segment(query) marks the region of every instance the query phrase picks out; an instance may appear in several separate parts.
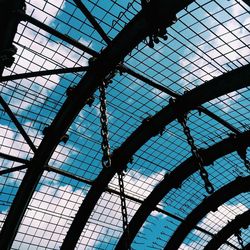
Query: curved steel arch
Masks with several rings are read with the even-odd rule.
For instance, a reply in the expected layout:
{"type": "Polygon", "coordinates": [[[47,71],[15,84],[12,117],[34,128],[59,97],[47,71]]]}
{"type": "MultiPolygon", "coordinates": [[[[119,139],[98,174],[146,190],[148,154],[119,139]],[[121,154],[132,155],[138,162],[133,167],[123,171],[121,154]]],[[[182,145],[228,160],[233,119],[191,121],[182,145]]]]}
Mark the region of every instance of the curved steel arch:
{"type": "MultiPolygon", "coordinates": [[[[31,160],[29,169],[27,172],[15,198],[8,215],[0,236],[1,246],[5,249],[9,248],[13,240],[24,213],[27,207],[36,186],[43,172],[44,168],[50,157],[63,136],[73,121],[80,110],[85,104],[86,100],[95,90],[102,78],[114,68],[116,63],[126,55],[127,51],[131,50],[138,42],[141,38],[146,36],[147,32],[147,21],[144,19],[142,14],[140,14],[132,21],[135,25],[135,29],[132,24],[125,31],[118,35],[119,39],[118,38],[105,50],[103,52],[93,66],[87,73],[76,89],[74,95],[68,97],[52,124],[33,159],[31,160]],[[131,43],[126,43],[131,37],[131,43]],[[16,221],[15,225],[13,225],[12,221],[16,221]],[[96,74],[96,69],[99,74],[96,74]]],[[[171,1],[164,3],[162,0],[154,1],[165,9],[169,9],[168,7],[171,1]]],[[[174,6],[176,12],[181,6],[193,2],[191,1],[182,1],[182,3],[177,3],[178,7],[174,6]]]]}
{"type": "MultiPolygon", "coordinates": [[[[198,170],[197,162],[193,156],[183,162],[177,167],[169,174],[165,176],[163,180],[159,183],[144,201],[135,214],[131,220],[128,227],[129,229],[129,244],[131,244],[139,230],[142,226],[144,222],[160,201],[174,188],[178,188],[182,182],[198,170]]],[[[242,133],[236,138],[230,137],[219,142],[208,148],[201,151],[201,154],[204,161],[204,165],[207,166],[211,165],[214,161],[226,155],[238,150],[238,146],[240,145],[244,147],[250,146],[250,130],[242,133]]],[[[116,250],[124,249],[126,237],[124,232],[116,246],[116,250]]]]}
{"type": "Polygon", "coordinates": [[[239,215],[238,215],[215,235],[214,236],[209,242],[204,249],[204,250],[208,250],[219,249],[220,246],[224,244],[227,239],[238,231],[242,228],[247,228],[250,224],[250,210],[247,210],[247,211],[239,215]]]}
{"type": "Polygon", "coordinates": [[[167,244],[164,249],[167,250],[174,250],[178,248],[195,225],[211,211],[216,211],[218,207],[228,201],[232,198],[242,193],[249,192],[250,190],[250,176],[245,177],[237,177],[235,180],[224,186],[207,198],[201,203],[187,216],[185,220],[177,229],[172,236],[167,244]]]}
{"type": "MultiPolygon", "coordinates": [[[[24,177],[15,197],[7,216],[0,235],[0,249],[10,249],[22,219],[37,185],[44,171],[44,167],[48,162],[56,147],[80,111],[85,105],[87,100],[95,91],[100,83],[111,71],[115,69],[118,63],[140,42],[148,35],[150,31],[149,27],[150,23],[145,13],[141,11],[135,16],[113,40],[100,54],[88,70],[71,95],[67,98],[47,131],[44,138],[38,148],[34,157],[30,162],[29,167],[24,177]]],[[[155,28],[159,25],[166,27],[171,24],[174,14],[184,8],[194,0],[185,0],[173,3],[173,1],[156,0],[150,3],[158,15],[154,19],[155,28]]]]}
{"type": "Polygon", "coordinates": [[[165,107],[155,115],[145,120],[126,140],[118,149],[113,152],[112,159],[112,165],[110,168],[102,170],[94,182],[91,188],[87,194],[74,219],[64,241],[61,249],[73,249],[88,219],[98,200],[117,171],[123,169],[137,150],[148,141],[151,137],[155,136],[164,130],[165,126],[170,123],[183,113],[187,112],[208,101],[235,90],[249,86],[250,69],[250,65],[247,65],[240,68],[233,70],[209,81],[178,98],[176,102],[170,104],[165,107]]]}

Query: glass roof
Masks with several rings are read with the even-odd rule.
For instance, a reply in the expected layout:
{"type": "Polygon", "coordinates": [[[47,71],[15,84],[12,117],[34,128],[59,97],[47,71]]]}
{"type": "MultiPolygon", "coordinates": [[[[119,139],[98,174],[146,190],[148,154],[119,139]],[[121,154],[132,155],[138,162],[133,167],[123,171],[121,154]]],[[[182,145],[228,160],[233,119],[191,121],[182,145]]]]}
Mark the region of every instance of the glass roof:
{"type": "MultiPolygon", "coordinates": [[[[0,111],[0,228],[4,228],[13,218],[21,219],[9,249],[60,249],[79,209],[90,191],[95,188],[95,183],[105,170],[102,166],[101,130],[99,93],[96,87],[101,84],[92,80],[111,66],[112,62],[102,60],[95,72],[95,61],[91,67],[91,60],[100,60],[108,53],[123,53],[117,38],[121,34],[127,34],[125,43],[134,45],[127,27],[133,27],[134,20],[144,20],[141,25],[147,25],[148,30],[159,21],[154,14],[146,16],[139,0],[90,0],[86,1],[68,0],[26,0],[26,12],[14,13],[21,18],[12,43],[17,49],[12,67],[5,67],[0,82],[1,100],[0,111]],[[82,100],[66,93],[84,83],[84,79],[89,79],[90,87],[81,93],[82,100]],[[79,111],[69,119],[63,112],[74,102],[79,103],[79,111]],[[51,149],[40,170],[39,166],[44,140],[51,149]],[[65,124],[68,139],[66,143],[56,140],[61,128],[57,124],[65,124]],[[37,181],[30,190],[25,177],[36,175],[37,181]],[[22,196],[23,184],[30,192],[30,196],[18,201],[15,197],[22,196]],[[24,213],[18,212],[14,218],[8,211],[16,207],[23,208],[24,213]],[[22,128],[23,133],[3,104],[7,105],[22,128]],[[86,95],[95,97],[93,103],[86,106],[86,95]]],[[[204,154],[204,161],[210,180],[216,191],[241,176],[248,176],[249,172],[246,167],[249,156],[249,114],[250,104],[249,84],[250,40],[250,8],[247,1],[233,0],[195,0],[184,4],[167,27],[166,39],[156,39],[153,49],[149,45],[149,30],[126,54],[116,67],[115,74],[106,89],[109,141],[112,154],[121,149],[118,161],[122,162],[132,152],[133,157],[125,160],[124,186],[129,223],[151,192],[179,166],[189,160],[193,160],[187,167],[195,165],[189,143],[177,118],[187,112],[187,124],[200,154],[220,143],[224,143],[219,152],[214,150],[213,156],[204,154]],[[237,139],[242,133],[246,157],[245,162],[239,154],[240,145],[232,143],[233,133],[237,139]],[[176,98],[177,108],[172,109],[171,98],[176,98]],[[158,131],[163,122],[164,130],[158,131]],[[152,132],[157,130],[157,136],[152,132]]],[[[131,249],[163,249],[178,227],[194,209],[208,196],[198,170],[182,180],[178,187],[172,186],[149,212],[132,241],[131,249]]],[[[103,188],[99,198],[80,233],[75,249],[115,249],[123,232],[119,182],[115,170],[109,181],[103,188]]],[[[242,192],[220,205],[216,212],[210,211],[187,236],[179,249],[202,249],[228,222],[249,209],[249,193],[242,192]]],[[[233,233],[222,245],[220,249],[242,249],[233,233]]],[[[244,245],[250,244],[250,229],[241,229],[244,245]]],[[[150,0],[151,6],[171,5],[172,1],[150,0]]],[[[139,26],[134,28],[135,35],[141,32],[139,26]]],[[[2,230],[0,237],[0,247],[2,236],[6,231],[2,230]]]]}

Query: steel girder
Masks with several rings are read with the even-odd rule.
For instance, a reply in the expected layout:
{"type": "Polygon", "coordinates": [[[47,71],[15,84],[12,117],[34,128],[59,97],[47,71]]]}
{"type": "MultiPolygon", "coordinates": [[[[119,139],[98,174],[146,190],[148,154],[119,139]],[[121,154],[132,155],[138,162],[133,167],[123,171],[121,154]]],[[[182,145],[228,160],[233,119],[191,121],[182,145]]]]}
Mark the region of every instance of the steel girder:
{"type": "Polygon", "coordinates": [[[84,66],[82,67],[64,68],[49,70],[39,71],[35,72],[31,72],[19,74],[12,75],[0,77],[0,82],[17,80],[26,78],[24,79],[35,77],[45,76],[49,75],[58,74],[63,74],[70,73],[83,72],[87,70],[89,68],[84,66]]]}
{"type": "Polygon", "coordinates": [[[247,228],[250,224],[250,210],[247,210],[247,211],[239,215],[238,215],[215,235],[214,236],[209,242],[204,249],[204,250],[208,250],[219,249],[221,245],[225,243],[226,240],[234,234],[238,232],[241,228],[247,228]]]}
{"type": "Polygon", "coordinates": [[[243,0],[246,4],[250,7],[250,0],[243,0]]]}
{"type": "MultiPolygon", "coordinates": [[[[56,30],[30,16],[27,15],[22,12],[18,12],[20,17],[38,27],[59,38],[67,42],[77,48],[95,57],[99,55],[97,52],[90,48],[56,30]]],[[[120,63],[117,67],[117,69],[124,73],[126,73],[136,78],[141,80],[151,86],[167,94],[176,98],[180,96],[173,91],[165,87],[160,85],[136,72],[132,69],[125,65],[120,63]]],[[[86,8],[80,0],[74,0],[76,4],[85,15],[101,36],[106,42],[107,44],[111,43],[109,38],[102,29],[91,14],[86,8]]],[[[198,110],[204,113],[222,124],[230,130],[236,133],[239,131],[222,119],[203,107],[197,107],[198,110]]],[[[8,76],[3,79],[16,79],[15,76],[8,76]]],[[[30,76],[34,73],[31,71],[30,76]]],[[[29,77],[29,73],[27,73],[27,77],[29,77]]]]}
{"type": "MultiPolygon", "coordinates": [[[[125,65],[119,65],[119,67],[118,69],[122,72],[126,73],[144,82],[150,86],[159,90],[175,98],[181,97],[180,96],[180,95],[172,90],[168,89],[167,87],[163,86],[156,82],[136,72],[127,66],[125,65]]],[[[237,134],[239,133],[239,130],[224,120],[220,117],[213,113],[207,109],[201,106],[196,107],[196,108],[198,111],[203,113],[220,123],[228,129],[237,134]]]]}
{"type": "Polygon", "coordinates": [[[211,80],[198,87],[178,98],[176,102],[168,105],[152,117],[145,120],[127,139],[120,147],[113,152],[112,159],[112,166],[107,169],[103,169],[98,176],[87,194],[74,219],[63,243],[62,249],[73,249],[76,244],[79,237],[90,216],[91,213],[100,197],[117,171],[119,171],[125,167],[135,152],[152,137],[157,135],[164,130],[165,126],[174,120],[180,115],[195,108],[208,101],[225,94],[241,88],[249,86],[250,65],[246,65],[211,80]]]}
{"type": "MultiPolygon", "coordinates": [[[[181,186],[182,182],[197,171],[198,171],[197,160],[192,156],[183,162],[177,167],[169,174],[165,175],[164,179],[158,184],[150,194],[144,201],[135,214],[131,220],[128,227],[129,229],[129,244],[131,244],[139,230],[142,226],[145,221],[150,214],[155,209],[157,205],[173,188],[177,188],[181,186]]],[[[240,145],[244,147],[250,146],[250,131],[246,131],[235,138],[230,136],[230,137],[223,140],[206,149],[202,150],[201,153],[205,166],[208,166],[218,159],[226,155],[238,150],[240,145]]],[[[124,249],[126,237],[124,233],[117,244],[116,249],[124,249]]]]}
{"type": "Polygon", "coordinates": [[[199,221],[203,218],[211,211],[216,211],[218,207],[222,205],[229,200],[234,197],[242,193],[249,192],[250,190],[250,176],[245,177],[237,177],[235,180],[224,186],[208,197],[201,203],[187,216],[185,220],[177,229],[172,236],[167,244],[164,249],[167,250],[177,250],[189,233],[199,221]]]}
{"type": "Polygon", "coordinates": [[[102,38],[107,44],[110,44],[111,41],[107,35],[93,16],[82,2],[81,0],[72,0],[74,1],[76,5],[87,18],[92,25],[102,38]]]}
{"type": "MultiPolygon", "coordinates": [[[[10,249],[22,219],[38,183],[43,173],[44,169],[55,149],[78,114],[85,105],[89,97],[93,95],[98,86],[109,73],[113,71],[116,67],[131,50],[149,34],[149,21],[145,13],[141,11],[135,16],[102,52],[98,56],[74,90],[72,94],[68,96],[46,133],[33,158],[21,183],[11,206],[0,234],[0,249],[10,249]]],[[[194,1],[192,0],[186,0],[177,2],[161,0],[152,1],[151,6],[157,14],[154,21],[156,28],[159,24],[164,27],[171,24],[173,16],[178,12],[194,1]]]]}
{"type": "Polygon", "coordinates": [[[2,170],[0,170],[0,176],[6,174],[7,174],[18,171],[22,170],[27,168],[27,165],[23,165],[15,167],[2,170]]]}
{"type": "Polygon", "coordinates": [[[34,152],[36,152],[36,148],[35,146],[26,132],[23,128],[22,126],[19,122],[14,114],[11,110],[9,106],[2,97],[1,95],[0,98],[0,104],[4,109],[4,110],[8,115],[11,119],[13,123],[14,123],[16,127],[19,131],[29,146],[32,150],[34,152]]]}

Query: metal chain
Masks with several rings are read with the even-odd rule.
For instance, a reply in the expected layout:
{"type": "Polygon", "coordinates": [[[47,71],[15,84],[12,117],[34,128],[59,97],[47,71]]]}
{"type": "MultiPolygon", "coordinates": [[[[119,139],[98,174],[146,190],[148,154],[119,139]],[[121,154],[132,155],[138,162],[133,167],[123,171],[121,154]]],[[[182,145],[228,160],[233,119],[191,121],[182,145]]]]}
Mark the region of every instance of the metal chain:
{"type": "Polygon", "coordinates": [[[104,168],[109,168],[111,165],[110,147],[109,142],[108,123],[107,111],[106,104],[106,83],[104,80],[101,85],[99,87],[100,97],[99,95],[100,103],[100,113],[101,131],[102,141],[101,145],[103,153],[102,162],[103,169],[104,168]]]}
{"type": "MultiPolygon", "coordinates": [[[[99,96],[100,102],[100,115],[101,129],[102,143],[101,145],[103,153],[102,162],[102,166],[105,168],[109,168],[111,165],[110,147],[109,142],[108,124],[108,120],[106,102],[106,87],[108,82],[104,81],[103,81],[101,85],[99,86],[100,98],[99,96]]],[[[126,243],[124,244],[128,244],[129,240],[128,220],[126,202],[125,194],[124,189],[124,185],[123,178],[124,174],[121,170],[121,172],[118,172],[118,181],[120,192],[121,207],[123,222],[123,230],[126,235],[126,243]]],[[[126,245],[126,249],[130,249],[130,246],[126,245]]]]}
{"type": "Polygon", "coordinates": [[[241,247],[242,250],[244,250],[245,249],[243,241],[241,234],[241,230],[239,230],[239,231],[235,233],[235,235],[237,238],[238,242],[241,247]]]}
{"type": "Polygon", "coordinates": [[[187,114],[185,114],[180,118],[178,120],[182,126],[185,134],[187,138],[187,141],[191,148],[191,151],[193,155],[196,159],[198,164],[199,169],[200,173],[199,171],[201,177],[204,182],[207,193],[211,194],[214,192],[214,188],[208,177],[208,173],[204,167],[203,159],[202,158],[196,146],[195,145],[194,140],[192,136],[189,128],[187,125],[187,114]]]}
{"type": "Polygon", "coordinates": [[[126,237],[125,244],[126,244],[125,247],[126,249],[130,249],[129,238],[128,218],[127,214],[126,199],[124,189],[124,184],[123,180],[124,174],[121,170],[121,172],[118,172],[118,180],[120,191],[121,208],[123,221],[123,231],[125,234],[125,239],[126,237]]]}

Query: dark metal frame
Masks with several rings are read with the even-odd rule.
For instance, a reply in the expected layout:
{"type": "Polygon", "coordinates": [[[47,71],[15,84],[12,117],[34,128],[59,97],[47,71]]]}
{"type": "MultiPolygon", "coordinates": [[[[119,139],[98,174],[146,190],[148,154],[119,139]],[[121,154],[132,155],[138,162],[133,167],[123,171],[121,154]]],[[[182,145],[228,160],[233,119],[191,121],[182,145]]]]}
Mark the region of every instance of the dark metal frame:
{"type": "Polygon", "coordinates": [[[0,103],[15,125],[25,140],[32,150],[34,152],[36,152],[36,148],[35,146],[20,123],[19,122],[14,114],[11,110],[10,108],[3,98],[0,95],[0,103]]]}
{"type": "Polygon", "coordinates": [[[238,232],[241,228],[247,228],[250,224],[250,210],[247,210],[247,211],[239,215],[238,215],[230,222],[224,227],[215,235],[213,237],[209,242],[204,249],[204,250],[208,250],[219,249],[221,245],[225,243],[226,240],[234,234],[238,232]]]}
{"type": "Polygon", "coordinates": [[[88,69],[87,65],[85,68],[84,66],[82,67],[64,68],[59,69],[47,70],[35,72],[31,72],[19,74],[14,75],[4,76],[0,77],[0,82],[17,80],[26,78],[25,79],[34,77],[47,76],[47,75],[60,74],[72,73],[83,72],[87,70],[88,69]]]}
{"type": "Polygon", "coordinates": [[[248,80],[250,75],[250,65],[247,65],[227,73],[211,80],[178,98],[176,102],[165,107],[155,115],[144,121],[127,139],[120,147],[113,152],[112,159],[112,165],[110,168],[102,170],[87,194],[74,219],[62,245],[62,249],[73,249],[83,229],[86,224],[91,213],[101,195],[117,171],[124,169],[134,153],[152,137],[157,135],[164,130],[165,126],[175,120],[178,116],[195,108],[206,102],[229,92],[248,86],[249,84],[248,80]]]}
{"type": "MultiPolygon", "coordinates": [[[[60,142],[62,138],[80,111],[85,105],[89,97],[92,96],[98,86],[105,77],[107,75],[116,68],[116,67],[131,50],[148,35],[148,26],[147,19],[143,13],[139,12],[131,21],[98,56],[77,86],[74,90],[72,94],[68,96],[46,133],[44,138],[39,146],[21,183],[7,216],[0,235],[0,249],[10,249],[22,219],[37,185],[50,158],[56,147],[60,142]]],[[[187,0],[173,4],[168,2],[161,0],[151,4],[161,14],[158,18],[157,22],[163,24],[171,24],[172,13],[176,13],[193,1],[187,0]]],[[[58,36],[61,35],[56,31],[32,18],[26,15],[22,12],[19,12],[20,16],[31,22],[41,28],[46,28],[48,32],[53,33],[58,36]]],[[[64,34],[62,39],[66,40],[72,40],[69,42],[74,43],[74,39],[67,38],[64,34]]],[[[87,53],[92,53],[92,52],[85,48],[87,53]]]]}
{"type": "Polygon", "coordinates": [[[12,161],[21,163],[26,164],[30,163],[29,162],[28,160],[19,158],[8,154],[2,153],[0,151],[0,158],[1,158],[12,161]]]}
{"type": "Polygon", "coordinates": [[[164,249],[167,250],[173,250],[178,249],[186,237],[189,233],[200,220],[205,217],[208,213],[212,211],[216,211],[218,207],[228,201],[232,198],[240,194],[250,191],[250,176],[245,177],[237,177],[235,180],[224,186],[208,197],[201,203],[188,215],[183,223],[179,226],[170,239],[164,249]]]}
{"type": "MultiPolygon", "coordinates": [[[[126,244],[131,244],[140,229],[147,218],[150,214],[155,209],[157,205],[173,188],[177,188],[181,186],[182,182],[198,170],[197,162],[193,156],[183,162],[173,170],[170,174],[166,175],[162,181],[158,184],[150,194],[144,201],[135,214],[131,220],[129,224],[129,242],[126,244]]],[[[204,165],[208,167],[210,165],[215,161],[220,158],[226,155],[238,150],[239,145],[244,146],[250,146],[250,131],[246,131],[238,136],[237,138],[230,137],[219,142],[208,148],[201,151],[201,154],[204,161],[204,165]]],[[[124,249],[124,242],[126,239],[124,232],[116,246],[116,249],[124,249]]]]}
{"type": "MultiPolygon", "coordinates": [[[[150,24],[145,12],[141,11],[131,21],[117,36],[114,40],[110,42],[105,38],[108,45],[100,54],[94,51],[86,46],[29,16],[18,10],[19,17],[29,22],[95,57],[97,58],[90,66],[81,81],[68,97],[48,129],[43,140],[37,150],[34,157],[31,161],[28,169],[15,197],[2,229],[0,236],[0,249],[10,249],[28,204],[53,152],[80,111],[85,105],[89,97],[92,96],[98,86],[105,77],[115,69],[119,68],[124,57],[140,42],[150,34],[150,24]]],[[[248,86],[246,82],[240,81],[237,76],[240,76],[245,80],[249,77],[249,66],[245,66],[241,68],[225,74],[209,82],[213,87],[217,84],[216,88],[213,88],[202,95],[202,91],[207,90],[207,82],[202,86],[197,88],[181,97],[177,96],[177,102],[173,105],[169,105],[154,116],[144,121],[142,125],[124,142],[120,148],[115,151],[112,157],[113,161],[113,169],[103,170],[94,182],[81,207],[84,207],[86,214],[78,221],[83,225],[76,225],[77,232],[71,227],[63,245],[64,249],[70,249],[69,246],[75,245],[83,227],[90,215],[96,203],[109,182],[116,172],[124,167],[135,152],[148,140],[162,131],[167,124],[177,118],[176,111],[179,115],[184,112],[199,108],[200,104],[227,93],[248,86]],[[127,148],[128,145],[132,145],[132,148],[127,148]],[[70,238],[71,244],[67,245],[70,238]],[[224,81],[228,81],[226,85],[224,81]]],[[[194,1],[186,0],[174,3],[170,1],[159,0],[150,2],[153,9],[157,11],[159,15],[155,18],[156,25],[167,26],[171,25],[172,19],[178,11],[186,7],[194,1]]],[[[239,131],[221,119],[214,115],[215,119],[223,124],[235,133],[239,133],[239,131]]],[[[91,22],[101,35],[104,36],[98,27],[98,23],[94,24],[95,20],[91,22]]],[[[36,74],[36,72],[32,72],[29,74],[36,74]]]]}
{"type": "MultiPolygon", "coordinates": [[[[20,20],[19,19],[14,13],[15,12],[24,8],[25,2],[24,0],[10,0],[6,1],[1,1],[0,6],[0,24],[1,22],[0,30],[0,34],[4,34],[1,36],[0,43],[0,53],[4,50],[9,49],[12,47],[12,43],[17,30],[17,27],[20,20]]],[[[0,64],[0,75],[1,77],[4,69],[4,66],[0,64]]]]}

